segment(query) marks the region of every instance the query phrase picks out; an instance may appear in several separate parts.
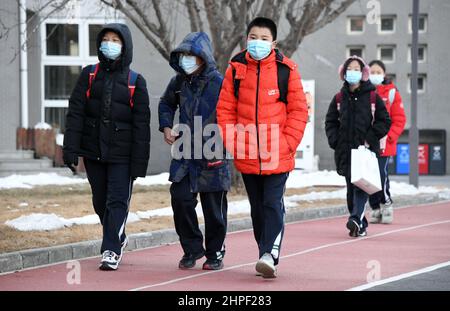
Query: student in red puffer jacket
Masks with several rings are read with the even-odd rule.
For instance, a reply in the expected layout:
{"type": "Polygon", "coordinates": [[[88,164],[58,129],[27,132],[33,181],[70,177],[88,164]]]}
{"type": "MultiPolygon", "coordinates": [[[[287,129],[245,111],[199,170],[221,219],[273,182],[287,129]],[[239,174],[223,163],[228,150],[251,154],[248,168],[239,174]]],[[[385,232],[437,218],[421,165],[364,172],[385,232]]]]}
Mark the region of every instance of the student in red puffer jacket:
{"type": "Polygon", "coordinates": [[[381,191],[370,196],[369,201],[372,210],[370,218],[371,223],[380,223],[388,224],[393,222],[393,210],[392,201],[389,189],[389,185],[388,166],[389,158],[396,155],[397,146],[397,142],[405,127],[406,119],[403,102],[400,94],[394,84],[386,78],[386,68],[383,61],[375,60],[369,63],[370,69],[370,80],[377,88],[377,92],[384,102],[391,119],[392,123],[387,137],[385,146],[380,146],[382,150],[379,159],[380,174],[382,183],[382,191],[381,191]]]}

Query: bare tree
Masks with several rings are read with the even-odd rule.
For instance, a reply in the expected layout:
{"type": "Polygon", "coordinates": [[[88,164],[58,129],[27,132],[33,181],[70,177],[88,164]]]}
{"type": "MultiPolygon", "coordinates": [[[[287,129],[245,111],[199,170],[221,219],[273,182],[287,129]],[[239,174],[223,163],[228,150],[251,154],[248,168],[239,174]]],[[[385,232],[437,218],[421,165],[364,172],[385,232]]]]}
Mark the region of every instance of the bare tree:
{"type": "Polygon", "coordinates": [[[207,0],[178,0],[169,2],[160,0],[143,1],[135,0],[100,0],[101,2],[122,12],[144,35],[147,39],[164,58],[169,60],[170,53],[175,47],[176,36],[174,32],[177,28],[172,26],[177,24],[180,12],[186,14],[182,16],[190,22],[190,31],[206,31],[210,34],[213,43],[215,56],[219,69],[223,74],[234,51],[239,47],[244,48],[246,25],[251,19],[257,16],[269,17],[277,23],[285,19],[289,25],[287,35],[278,41],[278,45],[285,55],[290,56],[295,52],[302,41],[305,37],[332,22],[356,0],[225,0],[221,1],[207,0]]]}

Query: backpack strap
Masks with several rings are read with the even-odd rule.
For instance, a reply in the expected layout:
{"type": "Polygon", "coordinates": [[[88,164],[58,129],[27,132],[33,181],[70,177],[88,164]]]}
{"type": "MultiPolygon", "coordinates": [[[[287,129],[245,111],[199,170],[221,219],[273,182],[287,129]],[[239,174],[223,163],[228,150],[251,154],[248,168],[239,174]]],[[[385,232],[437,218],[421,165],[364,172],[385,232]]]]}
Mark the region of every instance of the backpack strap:
{"type": "Polygon", "coordinates": [[[130,95],[130,99],[129,104],[130,102],[130,106],[132,109],[134,105],[133,98],[135,92],[137,77],[138,77],[138,73],[137,73],[132,70],[130,70],[128,76],[128,87],[130,95]]]}
{"type": "Polygon", "coordinates": [[[86,92],[86,96],[88,100],[89,99],[91,94],[91,89],[93,82],[94,81],[99,69],[99,63],[98,63],[94,65],[90,65],[90,71],[89,75],[88,88],[86,92]]]}
{"type": "Polygon", "coordinates": [[[239,92],[240,84],[241,80],[235,78],[236,74],[236,70],[234,67],[232,70],[233,83],[234,87],[234,94],[237,100],[239,97],[239,92]]]}
{"type": "Polygon", "coordinates": [[[392,105],[395,99],[396,91],[396,90],[397,89],[393,88],[389,90],[389,103],[392,105]]]}
{"type": "Polygon", "coordinates": [[[342,100],[343,96],[342,92],[338,92],[335,96],[336,100],[336,107],[338,112],[340,112],[341,108],[342,100]]]}
{"type": "Polygon", "coordinates": [[[277,63],[277,75],[279,92],[280,96],[279,97],[279,101],[284,102],[285,104],[289,103],[287,101],[288,86],[290,74],[290,68],[282,63],[278,62],[277,63]]]}
{"type": "Polygon", "coordinates": [[[371,111],[372,117],[372,126],[375,121],[376,103],[376,91],[371,91],[370,94],[371,111]]]}

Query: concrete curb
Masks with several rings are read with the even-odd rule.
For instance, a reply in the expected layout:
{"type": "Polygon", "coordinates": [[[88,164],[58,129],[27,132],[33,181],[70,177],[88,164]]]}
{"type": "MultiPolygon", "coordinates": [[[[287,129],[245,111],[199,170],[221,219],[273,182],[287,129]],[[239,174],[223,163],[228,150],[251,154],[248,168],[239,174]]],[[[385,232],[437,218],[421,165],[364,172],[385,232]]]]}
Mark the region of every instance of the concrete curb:
{"type": "MultiPolygon", "coordinates": [[[[96,256],[100,256],[101,240],[95,240],[64,245],[0,254],[0,273],[10,272],[35,267],[96,256]]],[[[174,229],[165,229],[156,231],[129,235],[129,243],[126,250],[130,251],[162,245],[178,242],[178,237],[174,229]]],[[[286,215],[286,223],[292,222],[317,219],[338,216],[347,215],[348,211],[346,206],[331,206],[333,207],[313,208],[289,211],[286,215]]],[[[396,207],[421,204],[442,201],[438,195],[424,195],[396,202],[396,207]]],[[[228,232],[233,232],[252,228],[251,218],[243,218],[239,219],[229,220],[228,225],[228,232]]],[[[204,231],[203,224],[200,229],[204,231]]]]}

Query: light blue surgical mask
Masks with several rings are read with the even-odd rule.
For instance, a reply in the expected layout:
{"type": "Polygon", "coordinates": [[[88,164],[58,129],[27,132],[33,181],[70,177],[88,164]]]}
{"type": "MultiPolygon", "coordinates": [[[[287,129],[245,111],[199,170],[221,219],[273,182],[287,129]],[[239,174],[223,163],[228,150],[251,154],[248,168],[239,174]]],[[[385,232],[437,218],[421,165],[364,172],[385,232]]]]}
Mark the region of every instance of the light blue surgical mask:
{"type": "Polygon", "coordinates": [[[265,58],[271,53],[272,49],[272,43],[271,41],[259,40],[251,40],[247,42],[247,49],[252,58],[256,60],[261,60],[265,58]]]}
{"type": "Polygon", "coordinates": [[[179,64],[181,68],[185,71],[187,75],[189,75],[193,73],[200,67],[197,63],[197,57],[195,56],[181,55],[179,59],[179,64]]]}
{"type": "Polygon", "coordinates": [[[347,82],[351,85],[353,85],[357,84],[361,81],[362,77],[362,71],[348,70],[346,72],[345,78],[347,82]]]}
{"type": "Polygon", "coordinates": [[[110,41],[102,41],[99,49],[107,59],[116,60],[121,54],[122,49],[122,45],[118,43],[110,41]]]}
{"type": "Polygon", "coordinates": [[[384,80],[384,75],[380,74],[370,74],[369,78],[372,84],[376,85],[380,85],[384,80]]]}

